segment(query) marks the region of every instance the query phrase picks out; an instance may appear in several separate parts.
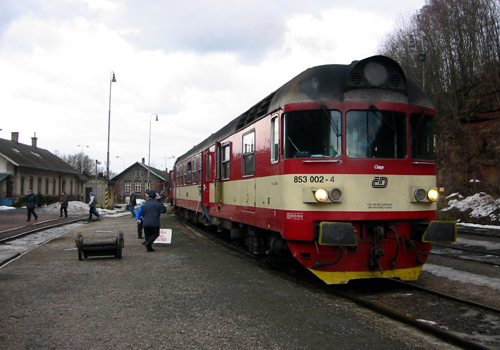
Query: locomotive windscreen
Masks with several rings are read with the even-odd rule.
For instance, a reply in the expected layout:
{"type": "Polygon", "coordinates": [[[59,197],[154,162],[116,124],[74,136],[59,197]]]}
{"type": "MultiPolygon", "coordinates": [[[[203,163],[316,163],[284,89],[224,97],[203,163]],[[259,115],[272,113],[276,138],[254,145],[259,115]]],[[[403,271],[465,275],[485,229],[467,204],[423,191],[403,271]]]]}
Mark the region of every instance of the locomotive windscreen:
{"type": "Polygon", "coordinates": [[[342,136],[341,135],[341,115],[339,111],[330,111],[326,110],[311,110],[292,112],[285,114],[285,158],[331,158],[338,157],[341,153],[342,136]]]}
{"type": "Polygon", "coordinates": [[[346,139],[347,155],[352,158],[373,158],[396,159],[404,159],[407,155],[406,118],[405,113],[374,110],[364,110],[362,111],[349,111],[346,115],[346,139]]]}

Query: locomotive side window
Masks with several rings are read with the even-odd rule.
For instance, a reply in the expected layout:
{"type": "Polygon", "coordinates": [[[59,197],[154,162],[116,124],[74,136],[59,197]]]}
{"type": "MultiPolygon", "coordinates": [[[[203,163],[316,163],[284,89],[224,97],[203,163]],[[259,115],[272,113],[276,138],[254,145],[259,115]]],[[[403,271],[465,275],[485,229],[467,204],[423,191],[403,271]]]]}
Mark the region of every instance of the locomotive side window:
{"type": "Polygon", "coordinates": [[[230,153],[231,155],[230,148],[230,143],[226,143],[228,144],[223,145],[221,151],[221,167],[222,179],[229,179],[230,177],[230,153]]]}
{"type": "Polygon", "coordinates": [[[188,162],[186,168],[186,174],[187,180],[186,184],[191,184],[192,180],[192,163],[190,162],[188,162]]]}
{"type": "Polygon", "coordinates": [[[278,116],[274,116],[271,121],[271,163],[277,163],[279,159],[279,141],[280,143],[279,134],[279,127],[278,116]]]}
{"type": "Polygon", "coordinates": [[[434,143],[433,120],[432,116],[421,113],[419,114],[412,114],[410,118],[411,138],[411,144],[412,158],[420,160],[434,160],[434,143]]]}
{"type": "Polygon", "coordinates": [[[255,171],[255,130],[243,135],[243,147],[242,151],[243,155],[242,160],[242,168],[243,176],[247,176],[254,175],[255,171]]]}
{"type": "Polygon", "coordinates": [[[196,157],[193,161],[192,172],[192,183],[195,184],[197,183],[197,159],[196,157]]]}
{"type": "Polygon", "coordinates": [[[201,163],[202,157],[200,156],[198,156],[198,181],[201,185],[202,181],[202,161],[201,163]]]}
{"type": "Polygon", "coordinates": [[[340,156],[341,152],[342,136],[341,113],[338,111],[322,109],[324,110],[297,111],[285,114],[284,121],[284,141],[285,145],[284,154],[285,158],[334,158],[340,156]]]}
{"type": "Polygon", "coordinates": [[[210,174],[210,169],[211,163],[210,165],[211,158],[209,154],[208,153],[205,157],[205,179],[208,183],[211,179],[210,174]]]}
{"type": "Polygon", "coordinates": [[[349,111],[346,115],[346,146],[347,155],[352,158],[372,158],[395,159],[404,159],[407,155],[406,119],[404,113],[385,111],[381,111],[374,109],[363,111],[349,111]]]}

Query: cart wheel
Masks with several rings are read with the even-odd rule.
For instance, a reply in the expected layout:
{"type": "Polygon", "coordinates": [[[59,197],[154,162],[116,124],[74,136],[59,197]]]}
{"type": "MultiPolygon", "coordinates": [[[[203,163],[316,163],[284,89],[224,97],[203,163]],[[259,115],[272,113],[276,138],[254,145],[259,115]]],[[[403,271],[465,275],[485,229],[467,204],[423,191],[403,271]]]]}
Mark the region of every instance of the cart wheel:
{"type": "Polygon", "coordinates": [[[119,231],[118,236],[118,243],[122,249],[123,247],[124,249],[124,236],[122,231],[119,231]]]}
{"type": "Polygon", "coordinates": [[[121,246],[117,246],[117,250],[115,256],[116,258],[121,259],[122,257],[122,248],[121,246]]]}
{"type": "Polygon", "coordinates": [[[78,247],[78,257],[81,262],[83,259],[83,252],[81,248],[82,247],[78,247]]]}

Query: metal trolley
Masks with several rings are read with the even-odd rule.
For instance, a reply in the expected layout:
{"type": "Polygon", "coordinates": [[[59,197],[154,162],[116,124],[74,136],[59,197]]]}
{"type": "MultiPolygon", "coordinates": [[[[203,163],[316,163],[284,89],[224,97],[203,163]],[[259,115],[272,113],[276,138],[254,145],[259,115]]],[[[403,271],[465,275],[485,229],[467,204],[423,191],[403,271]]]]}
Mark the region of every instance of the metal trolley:
{"type": "Polygon", "coordinates": [[[122,250],[124,247],[123,231],[119,231],[117,235],[112,232],[114,231],[95,231],[90,238],[84,238],[82,233],[78,233],[75,241],[78,252],[78,257],[80,261],[90,256],[103,256],[114,255],[115,258],[122,259],[122,250]]]}

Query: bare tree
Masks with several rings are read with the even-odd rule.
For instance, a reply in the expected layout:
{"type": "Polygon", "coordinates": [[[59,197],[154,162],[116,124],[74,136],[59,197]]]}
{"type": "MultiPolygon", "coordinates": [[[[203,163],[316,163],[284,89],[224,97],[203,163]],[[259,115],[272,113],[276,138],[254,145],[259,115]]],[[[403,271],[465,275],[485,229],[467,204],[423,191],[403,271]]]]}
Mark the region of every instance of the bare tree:
{"type": "MultiPolygon", "coordinates": [[[[500,83],[500,0],[427,0],[426,5],[414,15],[401,21],[381,45],[379,52],[393,58],[400,63],[408,76],[423,86],[433,101],[436,108],[436,125],[439,180],[451,189],[463,187],[477,170],[474,162],[485,161],[480,159],[485,148],[491,151],[492,145],[484,140],[483,151],[474,138],[479,137],[466,126],[477,118],[477,113],[469,107],[479,85],[482,90],[495,95],[500,106],[498,94],[500,83]]],[[[500,158],[500,150],[497,155],[490,152],[490,158],[500,158]]]]}

